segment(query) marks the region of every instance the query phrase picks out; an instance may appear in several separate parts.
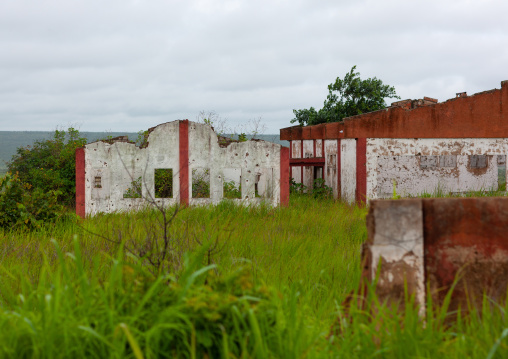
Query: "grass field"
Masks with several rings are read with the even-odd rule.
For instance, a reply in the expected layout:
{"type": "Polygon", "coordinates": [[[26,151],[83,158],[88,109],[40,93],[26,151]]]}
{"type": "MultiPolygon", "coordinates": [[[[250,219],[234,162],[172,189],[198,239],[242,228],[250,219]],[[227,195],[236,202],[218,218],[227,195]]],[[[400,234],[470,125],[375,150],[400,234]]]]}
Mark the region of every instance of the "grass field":
{"type": "Polygon", "coordinates": [[[154,236],[161,237],[160,213],[150,210],[138,213],[102,215],[76,223],[68,220],[33,232],[0,232],[0,346],[0,357],[101,357],[280,358],[376,357],[389,358],[465,357],[502,358],[508,356],[508,320],[505,315],[507,304],[492,304],[486,299],[482,315],[475,313],[451,322],[447,319],[446,308],[433,308],[430,302],[426,318],[419,318],[417,309],[408,304],[402,314],[379,303],[371,293],[364,308],[346,307],[341,304],[359,284],[361,244],[366,238],[365,216],[367,210],[331,200],[315,200],[305,197],[293,197],[288,208],[242,208],[226,202],[214,207],[180,209],[169,228],[170,255],[159,269],[132,254],[144,251],[146,258],[150,258],[150,249],[141,245],[154,236]]]}

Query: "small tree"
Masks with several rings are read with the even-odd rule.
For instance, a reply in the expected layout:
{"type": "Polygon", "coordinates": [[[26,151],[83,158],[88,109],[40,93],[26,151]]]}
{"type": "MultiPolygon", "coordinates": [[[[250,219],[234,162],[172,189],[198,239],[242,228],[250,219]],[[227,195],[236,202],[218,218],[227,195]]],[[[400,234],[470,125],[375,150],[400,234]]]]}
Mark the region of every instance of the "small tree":
{"type": "Polygon", "coordinates": [[[70,127],[67,131],[56,130],[52,139],[36,141],[32,146],[20,147],[17,149],[16,153],[8,164],[8,170],[12,173],[17,173],[21,182],[29,184],[32,188],[41,190],[45,192],[58,191],[58,200],[63,204],[70,206],[75,205],[75,150],[87,143],[86,138],[80,137],[79,131],[70,127]]]}
{"type": "Polygon", "coordinates": [[[290,123],[297,123],[302,126],[331,122],[339,122],[348,117],[378,110],[386,107],[385,98],[395,98],[399,99],[393,86],[386,85],[379,79],[375,77],[361,80],[359,72],[355,72],[356,66],[353,66],[349,73],[345,75],[344,79],[337,77],[334,83],[328,85],[329,94],[324,102],[323,108],[319,110],[313,108],[297,110],[293,110],[295,117],[290,123]]]}

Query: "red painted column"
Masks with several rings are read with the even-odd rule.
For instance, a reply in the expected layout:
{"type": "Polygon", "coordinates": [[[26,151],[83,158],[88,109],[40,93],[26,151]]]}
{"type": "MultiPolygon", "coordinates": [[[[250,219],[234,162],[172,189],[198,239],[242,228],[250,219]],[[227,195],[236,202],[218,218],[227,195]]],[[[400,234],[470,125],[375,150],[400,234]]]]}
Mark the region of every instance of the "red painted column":
{"type": "Polygon", "coordinates": [[[76,214],[84,219],[86,215],[85,206],[85,153],[84,148],[77,148],[75,152],[75,156],[76,188],[76,214]]]}
{"type": "Polygon", "coordinates": [[[289,206],[289,184],[290,182],[289,171],[290,165],[289,167],[290,151],[288,147],[282,147],[280,154],[280,204],[284,206],[289,206]]]}
{"type": "Polygon", "coordinates": [[[180,189],[180,204],[185,206],[189,205],[189,132],[189,120],[183,120],[179,122],[179,161],[180,167],[179,171],[180,189]]]}
{"type": "Polygon", "coordinates": [[[366,145],[367,143],[366,138],[357,138],[356,141],[356,201],[358,205],[365,204],[366,202],[367,183],[366,158],[366,145]]]}
{"type": "Polygon", "coordinates": [[[342,198],[341,197],[341,139],[337,139],[337,155],[336,159],[337,163],[336,162],[337,168],[337,174],[338,178],[337,179],[338,199],[342,198]]]}

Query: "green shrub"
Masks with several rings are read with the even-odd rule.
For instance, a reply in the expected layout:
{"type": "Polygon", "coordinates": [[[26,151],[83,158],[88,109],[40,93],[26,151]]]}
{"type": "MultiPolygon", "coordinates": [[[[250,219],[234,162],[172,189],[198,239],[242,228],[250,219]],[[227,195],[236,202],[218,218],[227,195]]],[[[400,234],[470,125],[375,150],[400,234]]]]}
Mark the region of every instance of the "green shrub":
{"type": "Polygon", "coordinates": [[[227,199],[241,199],[241,184],[237,187],[234,181],[229,181],[231,182],[224,182],[223,187],[223,197],[227,199]]]}
{"type": "Polygon", "coordinates": [[[41,227],[45,221],[52,222],[64,214],[64,207],[58,201],[59,191],[50,190],[46,192],[40,188],[35,188],[29,184],[22,182],[18,174],[13,175],[9,173],[0,180],[0,227],[4,228],[21,227],[35,228],[41,227]]]}
{"type": "Polygon", "coordinates": [[[306,194],[311,196],[317,199],[324,198],[333,198],[333,189],[325,184],[325,180],[321,178],[314,179],[312,190],[308,190],[310,189],[302,183],[298,183],[291,177],[290,186],[290,194],[306,194]]]}
{"type": "Polygon", "coordinates": [[[204,169],[206,170],[200,172],[198,169],[192,169],[192,198],[210,198],[210,173],[209,169],[204,169]]]}
{"type": "Polygon", "coordinates": [[[131,181],[131,187],[129,187],[125,192],[124,191],[123,198],[141,198],[142,196],[142,177],[139,177],[138,179],[131,181]]]}
{"type": "Polygon", "coordinates": [[[19,147],[16,153],[8,164],[8,168],[11,173],[18,173],[20,181],[31,185],[33,189],[37,189],[47,193],[51,192],[56,193],[59,201],[68,206],[73,206],[75,203],[75,153],[76,149],[85,145],[87,140],[79,135],[79,131],[70,127],[67,131],[56,130],[52,139],[41,141],[36,141],[33,146],[19,147]]]}
{"type": "Polygon", "coordinates": [[[173,198],[173,169],[155,169],[154,177],[155,191],[155,198],[173,198]]]}

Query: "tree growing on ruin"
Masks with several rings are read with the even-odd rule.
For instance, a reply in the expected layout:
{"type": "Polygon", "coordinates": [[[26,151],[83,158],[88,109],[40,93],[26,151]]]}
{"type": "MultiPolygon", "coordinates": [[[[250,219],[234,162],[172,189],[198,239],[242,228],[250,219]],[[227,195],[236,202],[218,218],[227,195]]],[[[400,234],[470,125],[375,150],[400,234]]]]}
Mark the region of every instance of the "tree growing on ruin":
{"type": "Polygon", "coordinates": [[[375,77],[362,80],[359,72],[355,72],[357,66],[353,66],[343,79],[337,77],[334,83],[328,85],[329,92],[325,101],[322,109],[316,110],[313,106],[308,109],[293,110],[295,117],[290,123],[297,123],[301,126],[332,122],[341,122],[344,118],[378,110],[386,107],[385,98],[393,98],[400,99],[393,86],[386,85],[379,79],[375,77]]]}

